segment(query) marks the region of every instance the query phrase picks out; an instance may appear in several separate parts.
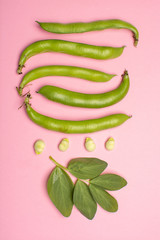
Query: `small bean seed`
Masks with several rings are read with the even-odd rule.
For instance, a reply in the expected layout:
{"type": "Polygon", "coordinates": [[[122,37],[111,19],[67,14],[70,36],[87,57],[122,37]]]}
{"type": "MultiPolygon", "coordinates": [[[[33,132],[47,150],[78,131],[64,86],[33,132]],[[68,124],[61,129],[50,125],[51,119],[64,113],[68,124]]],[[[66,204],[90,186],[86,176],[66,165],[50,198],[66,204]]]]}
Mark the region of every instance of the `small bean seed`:
{"type": "Polygon", "coordinates": [[[69,140],[67,138],[63,138],[65,139],[62,139],[58,147],[60,151],[65,152],[69,147],[69,140]]]}
{"type": "Polygon", "coordinates": [[[36,154],[40,154],[44,151],[45,145],[44,141],[42,140],[37,140],[34,144],[34,149],[36,154]]]}
{"type": "Polygon", "coordinates": [[[115,140],[111,137],[106,141],[105,145],[106,149],[110,151],[114,149],[115,145],[115,140]]]}
{"type": "Polygon", "coordinates": [[[88,137],[88,138],[85,139],[85,147],[87,151],[91,152],[95,150],[96,148],[96,146],[93,140],[94,139],[92,139],[88,137]]]}

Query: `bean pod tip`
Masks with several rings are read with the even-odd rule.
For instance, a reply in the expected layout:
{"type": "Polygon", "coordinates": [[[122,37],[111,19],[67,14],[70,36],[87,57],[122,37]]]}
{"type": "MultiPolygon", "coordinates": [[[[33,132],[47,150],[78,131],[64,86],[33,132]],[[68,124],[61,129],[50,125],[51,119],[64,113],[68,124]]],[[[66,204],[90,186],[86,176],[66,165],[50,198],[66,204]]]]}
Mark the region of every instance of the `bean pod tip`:
{"type": "Polygon", "coordinates": [[[39,24],[41,27],[41,22],[40,22],[36,20],[35,22],[39,24]]]}
{"type": "Polygon", "coordinates": [[[24,101],[25,106],[28,107],[26,106],[31,105],[29,101],[31,99],[31,95],[32,94],[28,93],[24,101]]]}
{"type": "Polygon", "coordinates": [[[134,46],[137,47],[139,39],[136,38],[134,34],[133,39],[134,37],[134,46]]]}
{"type": "Polygon", "coordinates": [[[123,77],[128,75],[128,71],[125,69],[123,74],[120,76],[123,77]]]}
{"type": "Polygon", "coordinates": [[[20,65],[19,63],[17,71],[18,74],[22,74],[22,69],[24,66],[25,65],[20,65]]]}

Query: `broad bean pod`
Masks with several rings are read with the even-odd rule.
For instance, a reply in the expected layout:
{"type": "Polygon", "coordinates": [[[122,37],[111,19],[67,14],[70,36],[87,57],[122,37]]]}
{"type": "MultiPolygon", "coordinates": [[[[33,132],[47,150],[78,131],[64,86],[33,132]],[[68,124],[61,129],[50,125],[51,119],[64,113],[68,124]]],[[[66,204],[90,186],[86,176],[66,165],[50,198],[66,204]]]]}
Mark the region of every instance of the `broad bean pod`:
{"type": "Polygon", "coordinates": [[[113,128],[118,126],[122,124],[131,117],[125,114],[115,114],[103,117],[102,118],[92,119],[80,121],[62,120],[49,117],[41,114],[35,111],[31,106],[29,102],[29,97],[26,97],[25,100],[26,111],[29,118],[36,124],[40,126],[49,130],[72,134],[77,133],[90,133],[110,128],[113,128]]]}
{"type": "Polygon", "coordinates": [[[113,74],[109,74],[99,71],[91,69],[73,66],[57,65],[51,65],[49,66],[44,66],[37,68],[34,69],[30,71],[25,75],[24,76],[19,86],[19,88],[17,88],[19,95],[22,95],[23,88],[29,83],[34,80],[40,78],[48,76],[61,76],[74,77],[89,80],[89,81],[102,82],[109,81],[112,77],[116,76],[113,74]]]}
{"type": "Polygon", "coordinates": [[[139,38],[139,33],[136,27],[129,23],[128,22],[117,19],[111,19],[107,20],[104,20],[88,22],[79,22],[69,23],[65,24],[56,22],[42,22],[36,21],[41,27],[43,29],[49,32],[61,34],[76,33],[81,33],[93,31],[97,31],[107,29],[127,29],[131,31],[132,31],[134,40],[134,45],[137,46],[139,38]]]}
{"type": "Polygon", "coordinates": [[[113,47],[101,46],[91,45],[80,43],[68,41],[54,39],[51,39],[47,40],[43,40],[32,43],[32,44],[25,48],[20,57],[19,64],[17,71],[18,74],[21,74],[25,63],[29,58],[35,55],[46,52],[59,52],[67,54],[72,55],[90,58],[103,60],[106,59],[111,59],[119,57],[122,53],[124,49],[125,46],[121,47],[113,47]]]}
{"type": "Polygon", "coordinates": [[[39,93],[48,99],[56,102],[71,106],[87,108],[101,108],[110,106],[118,102],[123,99],[126,95],[129,89],[129,78],[128,73],[126,70],[122,76],[122,80],[119,86],[115,89],[111,91],[103,93],[97,94],[88,94],[77,92],[70,91],[65,89],[53,86],[48,85],[41,87],[39,91],[36,93],[39,93]]]}

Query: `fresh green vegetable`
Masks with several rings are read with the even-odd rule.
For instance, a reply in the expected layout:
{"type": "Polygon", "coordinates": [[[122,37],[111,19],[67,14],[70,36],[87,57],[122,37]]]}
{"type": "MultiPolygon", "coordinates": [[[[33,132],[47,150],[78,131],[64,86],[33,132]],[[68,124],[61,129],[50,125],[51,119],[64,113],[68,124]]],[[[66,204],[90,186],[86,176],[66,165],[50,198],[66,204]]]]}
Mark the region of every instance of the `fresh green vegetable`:
{"type": "Polygon", "coordinates": [[[95,201],[104,209],[109,212],[116,212],[118,209],[118,204],[115,198],[113,197],[107,192],[103,189],[95,185],[91,184],[90,183],[89,188],[91,193],[95,201]]]}
{"type": "Polygon", "coordinates": [[[49,158],[55,163],[57,167],[53,170],[51,174],[47,185],[49,190],[48,193],[52,201],[62,214],[66,216],[70,215],[72,207],[72,201],[80,212],[89,219],[93,219],[96,212],[97,206],[96,202],[104,209],[110,212],[114,212],[118,210],[118,204],[116,200],[107,192],[103,189],[113,190],[117,190],[123,187],[127,184],[126,180],[121,177],[117,175],[111,174],[106,174],[100,175],[107,165],[107,163],[99,159],[93,158],[78,158],[70,160],[67,168],[63,166],[57,162],[50,156],[49,158]],[[78,178],[74,188],[73,193],[72,200],[69,196],[72,191],[72,182],[69,177],[68,174],[64,175],[64,170],[69,172],[78,178]],[[98,175],[99,176],[89,180],[84,180],[89,183],[89,186],[84,182],[79,179],[88,179],[98,175]],[[67,201],[69,201],[69,209],[67,212],[67,201]],[[62,173],[58,170],[61,169],[62,173]],[[97,172],[95,171],[97,166],[97,172]],[[60,199],[62,195],[62,200],[60,199]],[[67,197],[65,200],[65,195],[67,197]],[[65,207],[64,209],[63,204],[65,207]]]}
{"type": "Polygon", "coordinates": [[[73,66],[57,65],[51,65],[49,66],[44,66],[37,68],[34,69],[30,71],[25,75],[24,76],[18,88],[17,89],[20,96],[22,95],[23,88],[29,83],[36,79],[41,78],[48,76],[63,76],[79,78],[91,81],[98,82],[104,82],[109,81],[112,77],[116,76],[113,74],[109,74],[99,71],[92,69],[85,68],[73,66]]]}
{"type": "Polygon", "coordinates": [[[56,119],[43,115],[35,111],[31,106],[29,102],[30,97],[26,97],[25,100],[26,111],[28,116],[33,122],[42,127],[51,130],[66,133],[89,133],[98,131],[119,126],[120,125],[130,118],[132,116],[130,116],[123,114],[116,114],[96,119],[85,120],[81,121],[73,121],[56,119]]]}
{"type": "Polygon", "coordinates": [[[122,177],[118,175],[114,174],[105,174],[101,175],[91,180],[90,181],[91,184],[93,185],[93,184],[98,186],[104,189],[112,191],[114,190],[118,190],[122,188],[127,185],[127,181],[122,177]]]}
{"type": "Polygon", "coordinates": [[[101,108],[113,105],[120,101],[125,97],[128,92],[129,88],[129,78],[128,73],[126,70],[122,76],[122,80],[120,85],[115,89],[111,91],[98,94],[88,94],[77,92],[70,91],[65,89],[54,86],[47,85],[40,88],[41,89],[37,92],[39,93],[48,99],[57,102],[67,105],[79,107],[88,108],[101,108]]]}
{"type": "Polygon", "coordinates": [[[34,144],[34,149],[36,154],[40,154],[44,151],[45,145],[44,141],[42,140],[37,140],[34,144]]]}
{"type": "Polygon", "coordinates": [[[22,68],[23,68],[26,61],[31,57],[38,54],[46,52],[59,52],[72,55],[90,58],[103,60],[106,59],[111,59],[119,57],[122,53],[124,49],[124,46],[115,48],[113,47],[101,46],[89,45],[81,43],[65,41],[63,40],[54,39],[51,39],[47,40],[43,40],[35,42],[30,45],[26,48],[25,48],[20,57],[17,73],[20,74],[22,73],[22,68]]]}
{"type": "Polygon", "coordinates": [[[41,27],[43,29],[49,32],[61,34],[76,33],[81,33],[85,32],[102,30],[107,29],[127,29],[131,31],[132,31],[134,40],[134,45],[137,46],[139,38],[139,34],[137,29],[131,24],[127,22],[117,19],[111,19],[109,20],[104,20],[88,22],[78,22],[70,23],[64,24],[66,23],[50,22],[42,22],[36,21],[41,27]]]}
{"type": "Polygon", "coordinates": [[[105,145],[106,149],[110,151],[114,149],[115,145],[115,140],[111,137],[106,141],[105,145]]]}
{"type": "Polygon", "coordinates": [[[94,178],[103,172],[105,168],[106,168],[108,164],[104,161],[101,160],[97,158],[73,158],[69,163],[67,168],[70,173],[76,177],[80,179],[90,179],[94,178]]]}
{"type": "Polygon", "coordinates": [[[92,196],[89,189],[88,185],[80,180],[77,180],[76,184],[75,184],[73,196],[73,201],[77,209],[87,218],[91,220],[92,219],[93,219],[96,213],[97,207],[97,205],[92,196]]]}
{"type": "Polygon", "coordinates": [[[87,151],[91,152],[95,150],[96,146],[93,140],[94,139],[92,139],[88,137],[85,139],[85,147],[87,151]]]}
{"type": "Polygon", "coordinates": [[[66,217],[70,216],[72,210],[73,204],[73,191],[74,185],[68,174],[62,169],[57,166],[52,172],[48,180],[47,187],[48,194],[51,200],[59,211],[63,214],[62,215],[66,217]]]}
{"type": "Polygon", "coordinates": [[[60,151],[65,152],[69,147],[69,140],[67,138],[63,138],[65,139],[62,139],[58,147],[60,151]]]}

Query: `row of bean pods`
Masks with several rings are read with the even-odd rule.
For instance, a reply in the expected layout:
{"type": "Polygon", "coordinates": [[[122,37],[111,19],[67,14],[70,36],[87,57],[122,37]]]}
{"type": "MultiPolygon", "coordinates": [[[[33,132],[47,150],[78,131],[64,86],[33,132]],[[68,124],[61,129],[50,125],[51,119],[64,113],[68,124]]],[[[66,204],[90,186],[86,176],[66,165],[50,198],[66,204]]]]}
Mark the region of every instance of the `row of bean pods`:
{"type": "MultiPolygon", "coordinates": [[[[68,54],[78,56],[96,59],[111,59],[119,57],[123,53],[124,47],[97,46],[74,42],[54,39],[48,39],[35,42],[25,48],[20,57],[17,73],[22,75],[22,70],[27,60],[31,57],[38,54],[46,52],[59,52],[68,54]]],[[[111,91],[98,94],[88,94],[70,91],[62,88],[47,85],[40,88],[37,92],[52,101],[71,106],[87,108],[102,108],[113,105],[123,99],[126,95],[129,89],[129,79],[128,72],[125,70],[122,76],[121,82],[117,88],[111,91]]],[[[50,130],[68,133],[89,133],[119,126],[131,117],[123,113],[110,115],[98,118],[80,121],[73,121],[57,119],[45,116],[37,112],[31,107],[30,100],[31,96],[28,93],[24,102],[26,107],[26,111],[30,119],[38,125],[50,130]]],[[[24,76],[17,90],[20,96],[23,96],[23,89],[33,80],[47,76],[63,76],[79,78],[96,82],[106,82],[113,78],[115,75],[91,69],[73,66],[55,65],[51,65],[49,66],[45,66],[33,69],[24,76]]],[[[138,30],[131,24],[121,20],[114,19],[112,20],[105,20],[86,23],[74,23],[70,24],[50,23],[42,23],[38,22],[44,30],[54,33],[79,33],[91,31],[100,30],[111,28],[118,29],[127,29],[133,32],[134,44],[136,47],[139,37],[138,30]]]]}

